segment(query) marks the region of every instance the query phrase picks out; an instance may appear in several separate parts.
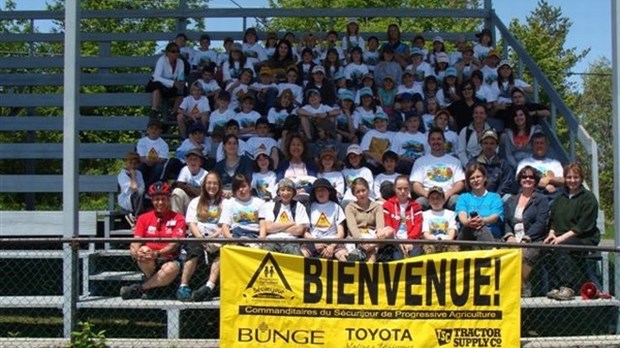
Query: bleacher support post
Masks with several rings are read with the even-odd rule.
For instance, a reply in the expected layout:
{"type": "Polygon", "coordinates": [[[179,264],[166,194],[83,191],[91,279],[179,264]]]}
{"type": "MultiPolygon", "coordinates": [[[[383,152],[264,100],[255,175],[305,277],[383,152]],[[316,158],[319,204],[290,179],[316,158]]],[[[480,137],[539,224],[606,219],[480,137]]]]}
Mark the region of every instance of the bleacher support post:
{"type": "MultiPolygon", "coordinates": [[[[618,94],[620,91],[619,85],[620,75],[620,53],[617,51],[620,50],[620,7],[617,1],[611,1],[612,46],[612,105],[612,124],[614,137],[613,141],[614,171],[614,217],[615,245],[616,249],[620,247],[620,227],[618,224],[620,221],[620,135],[620,122],[618,118],[620,117],[620,98],[618,94]]],[[[620,293],[620,258],[615,256],[615,294],[617,297],[620,293]]],[[[620,335],[620,324],[616,328],[616,333],[620,335]]],[[[620,313],[618,320],[620,323],[620,313]]]]}

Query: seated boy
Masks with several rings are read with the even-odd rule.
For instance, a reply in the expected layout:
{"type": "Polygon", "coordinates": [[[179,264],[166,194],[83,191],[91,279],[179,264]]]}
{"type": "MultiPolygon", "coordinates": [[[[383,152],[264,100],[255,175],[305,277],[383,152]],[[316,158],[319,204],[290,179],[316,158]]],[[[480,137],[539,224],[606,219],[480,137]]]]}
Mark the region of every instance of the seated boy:
{"type": "MultiPolygon", "coordinates": [[[[424,240],[455,240],[457,235],[456,218],[455,212],[444,208],[445,200],[445,196],[442,188],[436,186],[430,188],[428,194],[428,200],[431,208],[422,213],[423,221],[422,231],[424,240]]],[[[430,244],[423,245],[424,254],[429,254],[448,251],[457,251],[460,249],[455,245],[430,244]]]]}
{"type": "Polygon", "coordinates": [[[246,148],[248,152],[254,154],[259,149],[266,151],[273,160],[275,169],[279,163],[279,158],[278,145],[275,139],[269,136],[270,126],[269,122],[266,117],[260,117],[256,122],[255,126],[255,130],[256,136],[252,137],[246,141],[246,148]]]}
{"type": "Polygon", "coordinates": [[[185,216],[186,211],[189,204],[192,199],[200,195],[202,184],[208,172],[202,168],[203,154],[197,149],[193,149],[186,153],[186,165],[181,170],[175,184],[176,188],[172,191],[171,200],[171,209],[176,212],[185,216]]]}
{"type": "MultiPolygon", "coordinates": [[[[399,175],[395,170],[399,159],[398,155],[394,151],[389,150],[384,153],[382,157],[382,163],[384,171],[375,177],[373,190],[376,197],[382,197],[381,192],[381,187],[384,182],[389,182],[393,183],[394,181],[399,175]]],[[[378,199],[382,201],[381,198],[378,199]]]]}
{"type": "MultiPolygon", "coordinates": [[[[309,225],[309,218],[305,206],[301,203],[292,199],[296,194],[295,184],[289,179],[283,177],[278,184],[277,195],[281,200],[272,201],[265,204],[259,214],[260,224],[260,231],[259,238],[268,240],[273,238],[284,239],[293,239],[301,237],[307,229],[309,225]]],[[[264,242],[262,248],[265,250],[296,255],[302,255],[300,245],[296,243],[274,243],[264,242]]]]}
{"type": "Polygon", "coordinates": [[[221,90],[216,97],[216,109],[211,114],[209,120],[209,126],[207,134],[212,137],[213,142],[221,142],[225,134],[226,123],[234,118],[235,114],[234,110],[230,106],[230,93],[221,90]]]}
{"type": "Polygon", "coordinates": [[[187,136],[187,127],[197,123],[202,124],[205,128],[209,120],[209,116],[211,109],[208,99],[202,94],[202,89],[199,83],[195,82],[190,88],[190,95],[184,98],[179,107],[177,114],[177,123],[180,136],[184,138],[187,136]]]}
{"type": "Polygon", "coordinates": [[[120,172],[117,177],[117,181],[120,188],[117,201],[120,207],[128,213],[125,217],[132,228],[135,225],[136,217],[143,212],[143,204],[145,189],[145,183],[141,172],[137,169],[140,160],[139,155],[135,152],[129,152],[125,159],[125,167],[120,172]]]}

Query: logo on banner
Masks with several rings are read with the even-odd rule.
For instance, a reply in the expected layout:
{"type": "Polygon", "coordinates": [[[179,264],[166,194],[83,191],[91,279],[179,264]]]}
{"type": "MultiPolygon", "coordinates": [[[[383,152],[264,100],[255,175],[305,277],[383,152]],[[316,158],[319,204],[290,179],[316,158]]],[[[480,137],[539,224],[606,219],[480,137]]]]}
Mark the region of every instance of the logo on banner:
{"type": "Polygon", "coordinates": [[[435,330],[438,346],[443,346],[450,343],[451,342],[452,334],[452,330],[450,329],[437,329],[435,330]]]}
{"type": "Polygon", "coordinates": [[[252,299],[275,300],[284,300],[293,299],[294,295],[288,282],[276,260],[271,253],[267,253],[253,275],[244,292],[243,296],[252,299]]]}
{"type": "Polygon", "coordinates": [[[502,336],[500,328],[457,328],[453,329],[435,329],[438,346],[444,346],[452,343],[454,347],[502,347],[502,336]]]}

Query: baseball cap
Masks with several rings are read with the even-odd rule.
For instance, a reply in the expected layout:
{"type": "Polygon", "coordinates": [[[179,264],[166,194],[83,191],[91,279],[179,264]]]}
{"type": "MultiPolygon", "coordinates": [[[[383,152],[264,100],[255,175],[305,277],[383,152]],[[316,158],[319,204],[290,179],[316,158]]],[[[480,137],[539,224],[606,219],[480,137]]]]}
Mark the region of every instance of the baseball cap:
{"type": "Polygon", "coordinates": [[[347,149],[346,155],[353,154],[360,155],[363,153],[361,147],[357,144],[351,144],[347,149]]]}
{"type": "Polygon", "coordinates": [[[296,190],[295,184],[294,183],[291,179],[287,178],[282,178],[278,183],[277,189],[278,191],[285,188],[289,188],[294,191],[296,190]]]}
{"type": "Polygon", "coordinates": [[[260,155],[264,155],[268,157],[269,157],[269,154],[267,152],[264,148],[257,148],[255,152],[254,153],[254,159],[257,159],[260,155]]]}
{"type": "Polygon", "coordinates": [[[377,111],[373,119],[375,122],[377,119],[384,120],[388,120],[388,117],[386,113],[382,111],[377,111]]]}
{"type": "Polygon", "coordinates": [[[444,39],[440,36],[436,36],[434,37],[432,42],[437,42],[444,43],[444,39]]]}
{"type": "Polygon", "coordinates": [[[512,65],[509,60],[503,59],[505,60],[502,60],[498,66],[498,70],[499,69],[504,66],[509,66],[507,67],[512,68],[512,65]]]}
{"type": "Polygon", "coordinates": [[[196,148],[194,148],[185,153],[185,157],[186,159],[193,155],[199,157],[201,160],[204,156],[200,150],[196,148]]]}
{"type": "Polygon", "coordinates": [[[368,96],[372,96],[373,94],[371,89],[369,88],[371,87],[364,87],[359,90],[359,96],[362,97],[368,95],[368,96]]]}
{"type": "Polygon", "coordinates": [[[447,53],[443,52],[438,52],[436,55],[436,59],[437,63],[442,63],[440,62],[447,63],[449,62],[449,57],[447,53]]]}
{"type": "Polygon", "coordinates": [[[480,142],[488,138],[492,138],[496,140],[494,141],[498,141],[498,136],[496,132],[492,129],[488,129],[484,131],[480,137],[480,142]]]}
{"type": "Polygon", "coordinates": [[[320,95],[320,91],[318,89],[314,88],[311,88],[306,91],[306,97],[309,97],[312,93],[316,93],[316,94],[320,95]]]}
{"type": "Polygon", "coordinates": [[[321,65],[315,65],[312,69],[312,73],[317,73],[319,72],[325,74],[325,68],[321,65]]]}
{"type": "Polygon", "coordinates": [[[423,55],[423,51],[418,47],[413,47],[410,52],[410,56],[417,55],[423,55]]]}
{"type": "Polygon", "coordinates": [[[457,75],[457,73],[456,68],[452,67],[450,67],[445,70],[445,76],[448,77],[456,77],[457,75]]]}
{"type": "Polygon", "coordinates": [[[339,92],[338,96],[340,100],[347,100],[354,101],[354,97],[353,92],[349,90],[344,89],[339,92]]]}
{"type": "Polygon", "coordinates": [[[444,190],[440,187],[436,186],[432,186],[428,191],[428,195],[430,196],[430,194],[434,193],[438,193],[445,197],[445,195],[444,190]]]}

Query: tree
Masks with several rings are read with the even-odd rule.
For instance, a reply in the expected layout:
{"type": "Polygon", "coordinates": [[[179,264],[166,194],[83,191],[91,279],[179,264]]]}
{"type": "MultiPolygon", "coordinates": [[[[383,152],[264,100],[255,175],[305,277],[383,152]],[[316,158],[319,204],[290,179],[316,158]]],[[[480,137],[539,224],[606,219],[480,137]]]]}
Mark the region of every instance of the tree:
{"type": "Polygon", "coordinates": [[[575,104],[575,111],[583,125],[591,134],[598,144],[599,158],[599,181],[600,203],[607,219],[613,218],[613,144],[610,140],[614,135],[610,126],[612,122],[612,72],[611,63],[606,58],[601,58],[590,64],[587,73],[583,78],[583,92],[578,97],[575,104]]]}
{"type": "MultiPolygon", "coordinates": [[[[512,20],[509,26],[510,31],[521,43],[565,101],[572,98],[571,92],[574,87],[567,79],[570,70],[589,53],[589,49],[578,51],[575,47],[565,48],[566,40],[572,24],[569,18],[563,16],[561,7],[550,6],[545,0],[540,0],[535,10],[526,18],[526,22],[522,24],[516,19],[512,20]]],[[[532,77],[526,71],[526,78],[532,81],[532,77]]],[[[513,53],[512,57],[515,62],[517,58],[513,53]]]]}
{"type": "MultiPolygon", "coordinates": [[[[480,6],[478,0],[455,0],[451,1],[431,0],[315,0],[269,0],[270,7],[275,8],[405,8],[434,8],[438,9],[453,8],[476,8],[480,6]]],[[[480,24],[480,20],[467,18],[394,18],[367,17],[359,19],[361,32],[385,32],[389,24],[397,22],[402,32],[438,32],[443,31],[466,32],[474,32],[480,24]]],[[[324,18],[275,18],[270,20],[265,29],[269,31],[309,31],[321,33],[331,30],[344,32],[347,18],[324,18]]],[[[380,41],[386,37],[379,37],[380,41]]]]}

